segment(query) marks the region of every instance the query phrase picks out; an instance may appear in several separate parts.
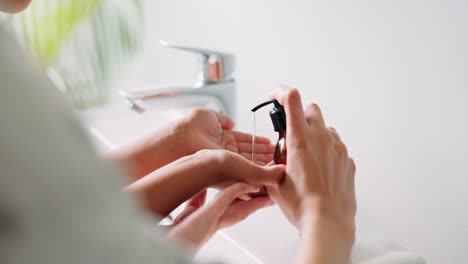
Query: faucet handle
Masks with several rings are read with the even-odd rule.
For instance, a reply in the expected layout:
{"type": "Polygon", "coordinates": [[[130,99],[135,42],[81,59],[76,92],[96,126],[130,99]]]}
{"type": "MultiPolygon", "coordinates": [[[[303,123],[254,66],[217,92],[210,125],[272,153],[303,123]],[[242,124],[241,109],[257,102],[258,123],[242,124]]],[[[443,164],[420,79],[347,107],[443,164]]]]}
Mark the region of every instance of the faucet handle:
{"type": "Polygon", "coordinates": [[[200,62],[202,70],[199,75],[199,81],[203,83],[209,83],[226,81],[234,79],[232,76],[235,70],[235,55],[229,53],[211,50],[188,46],[170,44],[164,41],[160,41],[161,44],[168,47],[187,51],[196,53],[200,55],[200,62]]]}

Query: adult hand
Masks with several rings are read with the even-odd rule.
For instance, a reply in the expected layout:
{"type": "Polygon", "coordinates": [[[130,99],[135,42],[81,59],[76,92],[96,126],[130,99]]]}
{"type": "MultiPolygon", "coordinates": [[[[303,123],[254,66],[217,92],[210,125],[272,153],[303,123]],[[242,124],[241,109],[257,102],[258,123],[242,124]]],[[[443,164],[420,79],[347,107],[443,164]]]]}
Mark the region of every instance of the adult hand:
{"type": "Polygon", "coordinates": [[[315,104],[309,104],[303,111],[300,94],[297,90],[286,87],[282,87],[273,91],[272,97],[285,107],[287,119],[287,162],[285,180],[280,185],[267,187],[269,195],[279,206],[288,219],[299,229],[303,236],[314,237],[317,251],[314,257],[327,255],[316,263],[344,263],[349,256],[349,252],[354,240],[355,220],[356,205],[354,184],[355,164],[349,156],[346,148],[335,129],[326,127],[320,108],[315,104]],[[335,251],[328,254],[323,253],[333,247],[335,251]],[[321,246],[330,248],[321,251],[321,246]],[[335,261],[326,261],[334,258],[335,261]]]}
{"type": "Polygon", "coordinates": [[[233,225],[243,220],[255,212],[260,209],[275,204],[267,196],[254,198],[247,201],[236,199],[237,197],[258,191],[259,187],[242,183],[236,183],[220,192],[213,201],[205,205],[206,195],[206,189],[189,200],[185,208],[175,219],[171,229],[168,234],[169,238],[185,244],[195,250],[199,248],[215,234],[219,230],[233,225]]]}
{"type": "MultiPolygon", "coordinates": [[[[120,148],[108,154],[107,158],[118,163],[127,165],[129,170],[130,180],[132,182],[184,156],[193,154],[200,150],[207,149],[215,149],[226,150],[237,153],[250,160],[252,149],[252,135],[232,130],[234,126],[234,121],[227,116],[208,109],[199,108],[194,110],[187,116],[179,120],[175,121],[156,131],[126,146],[120,148]]],[[[257,164],[264,165],[272,160],[275,147],[271,145],[269,139],[262,137],[256,137],[255,152],[255,160],[257,164]]]]}

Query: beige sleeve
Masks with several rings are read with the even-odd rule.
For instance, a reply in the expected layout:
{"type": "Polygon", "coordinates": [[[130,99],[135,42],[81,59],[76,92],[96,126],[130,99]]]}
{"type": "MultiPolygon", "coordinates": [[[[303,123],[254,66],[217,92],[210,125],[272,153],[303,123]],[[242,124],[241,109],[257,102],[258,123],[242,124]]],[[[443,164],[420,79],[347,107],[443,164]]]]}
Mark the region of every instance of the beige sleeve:
{"type": "Polygon", "coordinates": [[[0,263],[17,264],[40,264],[61,263],[74,264],[93,263],[108,264],[129,263],[136,264],[157,263],[172,264],[189,262],[188,258],[174,246],[165,242],[164,235],[156,230],[156,220],[143,215],[135,199],[121,192],[123,181],[117,170],[107,167],[100,162],[70,110],[64,102],[62,96],[51,84],[33,65],[6,30],[0,26],[0,206],[0,263]]]}

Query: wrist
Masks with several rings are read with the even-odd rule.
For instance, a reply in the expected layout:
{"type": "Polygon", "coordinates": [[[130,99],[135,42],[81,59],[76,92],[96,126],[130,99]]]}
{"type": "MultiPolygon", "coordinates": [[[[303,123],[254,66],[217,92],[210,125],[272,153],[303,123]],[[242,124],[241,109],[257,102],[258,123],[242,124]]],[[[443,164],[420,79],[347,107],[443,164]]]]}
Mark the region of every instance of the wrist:
{"type": "Polygon", "coordinates": [[[349,263],[354,242],[354,227],[350,227],[347,222],[337,221],[336,219],[318,215],[311,215],[306,218],[307,219],[301,233],[300,249],[298,254],[298,258],[301,259],[301,257],[308,259],[308,262],[319,263],[349,263]]]}
{"type": "Polygon", "coordinates": [[[123,150],[129,154],[127,158],[133,166],[135,172],[138,178],[142,177],[186,155],[184,151],[183,145],[185,141],[184,138],[183,131],[176,126],[170,124],[162,129],[156,131],[134,142],[123,150]]]}
{"type": "Polygon", "coordinates": [[[220,176],[222,169],[222,164],[220,160],[218,151],[214,150],[208,150],[200,150],[191,156],[196,160],[198,166],[205,176],[205,180],[207,183],[207,187],[215,185],[221,181],[220,176]]]}
{"type": "Polygon", "coordinates": [[[195,153],[201,157],[199,159],[204,161],[207,169],[207,174],[209,174],[210,182],[210,186],[218,186],[223,185],[227,183],[236,181],[232,176],[232,171],[235,166],[232,162],[238,157],[233,157],[237,154],[224,150],[205,150],[207,149],[196,152],[198,153],[195,153]]]}
{"type": "Polygon", "coordinates": [[[330,202],[323,199],[324,198],[304,198],[302,211],[304,212],[300,220],[300,226],[301,234],[311,236],[321,236],[324,232],[328,236],[334,236],[339,237],[342,241],[352,245],[354,243],[355,235],[355,221],[354,217],[348,217],[344,215],[340,209],[335,208],[330,202]]]}

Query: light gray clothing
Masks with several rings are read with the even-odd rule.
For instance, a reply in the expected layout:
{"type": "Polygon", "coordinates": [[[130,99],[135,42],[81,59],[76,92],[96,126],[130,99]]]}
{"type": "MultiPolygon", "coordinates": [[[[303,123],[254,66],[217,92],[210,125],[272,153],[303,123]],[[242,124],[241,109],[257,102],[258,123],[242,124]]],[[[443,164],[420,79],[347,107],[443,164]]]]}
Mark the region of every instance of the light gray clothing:
{"type": "Polygon", "coordinates": [[[35,66],[23,52],[9,32],[0,25],[0,225],[0,264],[50,264],[54,263],[81,264],[115,264],[126,263],[137,264],[156,263],[173,264],[191,262],[178,249],[164,241],[164,234],[156,228],[156,220],[144,215],[140,209],[136,200],[121,192],[123,178],[117,170],[106,166],[100,162],[98,158],[61,94],[35,66]]]}

